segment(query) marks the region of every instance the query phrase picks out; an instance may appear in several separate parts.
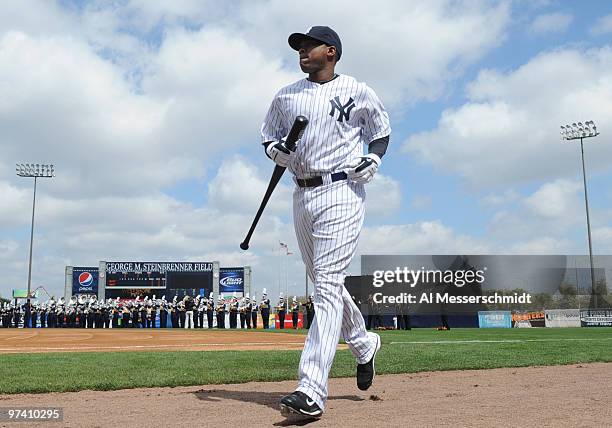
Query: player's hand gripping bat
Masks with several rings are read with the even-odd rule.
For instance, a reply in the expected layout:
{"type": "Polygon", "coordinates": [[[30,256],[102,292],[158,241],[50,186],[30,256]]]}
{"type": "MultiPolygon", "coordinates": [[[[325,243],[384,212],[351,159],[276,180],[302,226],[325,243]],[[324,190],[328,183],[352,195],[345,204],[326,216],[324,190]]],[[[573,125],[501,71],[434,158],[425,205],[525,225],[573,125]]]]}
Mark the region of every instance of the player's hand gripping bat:
{"type": "MultiPolygon", "coordinates": [[[[241,250],[248,250],[250,240],[256,226],[271,195],[281,178],[286,168],[276,165],[271,178],[267,189],[250,228],[244,240],[240,245],[241,250]]],[[[286,146],[291,150],[295,150],[295,144],[301,137],[308,123],[308,119],[304,116],[296,116],[296,118],[286,140],[286,146]]]]}

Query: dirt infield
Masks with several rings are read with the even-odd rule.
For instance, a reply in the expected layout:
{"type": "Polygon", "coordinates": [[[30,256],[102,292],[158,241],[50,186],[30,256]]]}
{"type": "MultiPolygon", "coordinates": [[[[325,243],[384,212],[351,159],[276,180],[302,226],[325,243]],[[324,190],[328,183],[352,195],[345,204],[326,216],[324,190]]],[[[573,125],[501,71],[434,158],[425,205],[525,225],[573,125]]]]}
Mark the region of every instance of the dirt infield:
{"type": "MultiPolygon", "coordinates": [[[[582,427],[608,426],[612,418],[611,402],[612,364],[596,363],[581,365],[442,372],[379,376],[370,391],[363,393],[356,388],[354,378],[331,379],[327,412],[321,420],[306,424],[313,427],[414,426],[531,426],[548,427],[559,426],[582,427]]],[[[296,424],[283,418],[277,408],[278,399],[296,386],[294,381],[273,383],[255,383],[167,388],[136,389],[104,392],[86,391],[71,393],[31,394],[0,396],[0,407],[22,406],[59,407],[64,408],[64,421],[60,424],[53,423],[35,424],[30,426],[102,427],[115,426],[211,426],[215,427],[258,426],[292,426],[296,424]]],[[[20,426],[24,425],[0,423],[0,426],[20,426]]]]}
{"type": "Polygon", "coordinates": [[[274,333],[263,331],[218,330],[198,329],[191,330],[181,329],[20,329],[0,329],[0,353],[82,352],[125,351],[154,351],[187,350],[207,351],[216,350],[302,350],[304,343],[305,335],[274,333]]]}

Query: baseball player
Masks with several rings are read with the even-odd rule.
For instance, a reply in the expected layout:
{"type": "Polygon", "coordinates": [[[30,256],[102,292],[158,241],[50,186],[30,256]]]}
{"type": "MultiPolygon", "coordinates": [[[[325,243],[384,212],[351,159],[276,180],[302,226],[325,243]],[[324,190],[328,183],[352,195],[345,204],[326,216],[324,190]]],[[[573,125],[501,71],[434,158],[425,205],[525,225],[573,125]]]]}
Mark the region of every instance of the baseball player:
{"type": "Polygon", "coordinates": [[[346,270],[355,252],[364,217],[365,186],[375,175],[387,148],[391,131],[388,116],[380,100],[371,88],[349,76],[335,73],[335,67],[342,55],[342,44],[336,32],[329,27],[314,26],[305,33],[294,33],[289,36],[289,45],[298,52],[300,69],[309,76],[282,89],[275,95],[262,126],[262,141],[267,156],[277,164],[286,167],[294,176],[293,210],[294,224],[301,254],[309,275],[315,284],[314,306],[316,315],[309,331],[301,357],[297,390],[279,401],[283,415],[297,414],[309,418],[317,418],[322,415],[328,394],[328,378],[341,332],[357,362],[357,384],[360,390],[367,390],[373,382],[375,356],[380,347],[380,336],[367,332],[362,315],[344,286],[346,270]],[[286,146],[285,139],[297,115],[305,115],[311,121],[293,151],[286,146]],[[363,145],[368,144],[368,154],[363,153],[363,145]]]}

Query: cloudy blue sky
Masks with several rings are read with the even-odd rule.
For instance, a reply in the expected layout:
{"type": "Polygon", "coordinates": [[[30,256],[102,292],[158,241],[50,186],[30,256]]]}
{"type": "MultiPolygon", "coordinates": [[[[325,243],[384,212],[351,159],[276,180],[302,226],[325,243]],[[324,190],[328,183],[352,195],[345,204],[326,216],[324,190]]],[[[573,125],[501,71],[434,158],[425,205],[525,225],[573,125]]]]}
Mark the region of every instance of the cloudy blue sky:
{"type": "MultiPolygon", "coordinates": [[[[343,41],[343,57],[336,71],[354,76],[374,88],[391,114],[392,140],[376,180],[368,186],[367,216],[358,254],[587,254],[587,243],[579,144],[560,141],[560,124],[593,119],[602,135],[585,142],[594,253],[612,254],[612,31],[612,3],[608,1],[433,1],[333,2],[249,1],[157,0],[93,1],[10,0],[0,2],[0,296],[8,296],[13,288],[26,288],[33,181],[15,176],[15,163],[55,163],[57,178],[39,181],[34,250],[33,284],[61,295],[65,265],[97,265],[99,261],[220,261],[222,266],[251,265],[257,294],[266,286],[273,296],[288,283],[291,293],[303,290],[303,270],[292,226],[290,181],[285,177],[257,230],[248,253],[238,248],[262,196],[273,166],[259,146],[259,126],[277,89],[301,77],[295,54],[285,42],[289,33],[325,24],[337,30],[343,41]],[[294,255],[280,255],[280,241],[287,243],[294,255]]],[[[359,273],[358,259],[349,271],[359,273]]]]}

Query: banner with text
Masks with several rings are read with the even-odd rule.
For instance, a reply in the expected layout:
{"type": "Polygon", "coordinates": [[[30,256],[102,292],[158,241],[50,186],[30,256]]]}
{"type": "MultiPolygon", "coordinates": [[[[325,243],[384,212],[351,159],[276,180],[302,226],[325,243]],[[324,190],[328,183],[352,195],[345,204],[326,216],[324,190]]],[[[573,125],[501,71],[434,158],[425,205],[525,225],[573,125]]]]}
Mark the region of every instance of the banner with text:
{"type": "Polygon", "coordinates": [[[478,312],[479,328],[512,328],[512,317],[510,311],[483,311],[478,312]]]}
{"type": "Polygon", "coordinates": [[[581,327],[580,316],[580,309],[554,309],[552,310],[545,310],[545,327],[581,327]]]}
{"type": "Polygon", "coordinates": [[[84,294],[93,295],[98,295],[99,270],[98,267],[73,267],[72,274],[72,296],[84,294]]]}
{"type": "Polygon", "coordinates": [[[219,293],[223,295],[224,294],[236,292],[239,293],[244,293],[244,267],[235,267],[233,268],[220,268],[219,273],[219,293]]]}
{"type": "Polygon", "coordinates": [[[191,289],[195,290],[204,289],[212,289],[212,280],[213,262],[106,262],[106,289],[117,287],[144,288],[151,289],[161,288],[176,289],[191,289]]]}
{"type": "Polygon", "coordinates": [[[608,309],[591,309],[581,310],[580,315],[581,326],[586,327],[612,327],[612,308],[608,309]]]}

